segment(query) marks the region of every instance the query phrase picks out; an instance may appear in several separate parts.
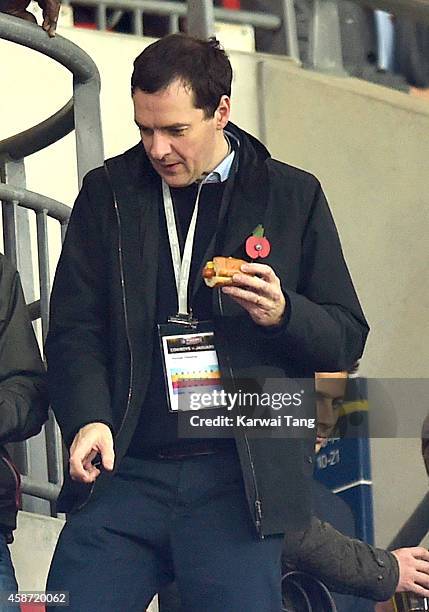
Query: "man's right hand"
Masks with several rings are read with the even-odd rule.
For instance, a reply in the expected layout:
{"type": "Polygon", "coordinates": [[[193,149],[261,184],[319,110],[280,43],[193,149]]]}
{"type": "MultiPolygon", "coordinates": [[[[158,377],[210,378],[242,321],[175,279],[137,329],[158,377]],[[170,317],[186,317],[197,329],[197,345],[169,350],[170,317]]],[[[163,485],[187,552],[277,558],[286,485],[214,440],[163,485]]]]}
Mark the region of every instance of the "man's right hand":
{"type": "Polygon", "coordinates": [[[396,588],[396,592],[411,592],[423,597],[429,597],[429,551],[422,547],[411,547],[409,548],[403,548],[392,551],[398,562],[399,568],[399,580],[396,588]]]}
{"type": "Polygon", "coordinates": [[[100,469],[91,463],[97,455],[100,454],[103,468],[109,471],[113,471],[114,461],[113,438],[110,428],[104,423],[95,422],[84,426],[79,430],[74,439],[70,449],[70,475],[72,479],[80,482],[87,483],[95,482],[96,478],[100,475],[100,469]]]}

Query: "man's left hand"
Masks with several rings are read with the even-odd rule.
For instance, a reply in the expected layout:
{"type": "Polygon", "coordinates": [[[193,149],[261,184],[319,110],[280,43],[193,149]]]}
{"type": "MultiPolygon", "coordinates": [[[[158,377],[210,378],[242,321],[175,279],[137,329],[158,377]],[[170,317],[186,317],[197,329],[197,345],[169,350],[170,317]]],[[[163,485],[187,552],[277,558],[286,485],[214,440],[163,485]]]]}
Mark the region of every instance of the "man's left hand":
{"type": "Polygon", "coordinates": [[[409,548],[403,548],[392,551],[398,562],[399,570],[399,580],[395,592],[411,592],[422,597],[429,597],[429,552],[426,548],[420,547],[411,547],[409,548]]]}
{"type": "Polygon", "coordinates": [[[233,285],[222,287],[222,291],[233,299],[245,309],[256,324],[266,327],[280,325],[286,308],[286,300],[281,288],[280,281],[271,267],[265,264],[253,263],[241,265],[241,271],[247,274],[237,273],[233,275],[233,285]]]}

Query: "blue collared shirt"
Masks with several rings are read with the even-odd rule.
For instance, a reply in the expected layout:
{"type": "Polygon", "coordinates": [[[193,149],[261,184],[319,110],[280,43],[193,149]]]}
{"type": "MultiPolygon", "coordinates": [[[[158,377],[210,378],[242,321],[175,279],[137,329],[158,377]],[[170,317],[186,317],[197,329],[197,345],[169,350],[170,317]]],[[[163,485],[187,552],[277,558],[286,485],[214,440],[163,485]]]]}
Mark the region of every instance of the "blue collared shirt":
{"type": "MultiPolygon", "coordinates": [[[[226,181],[228,179],[232,164],[234,159],[235,153],[234,149],[232,148],[230,153],[224,158],[212,172],[205,177],[204,183],[217,183],[226,181]]],[[[228,141],[231,137],[233,138],[235,137],[229,134],[228,135],[228,141]]]]}

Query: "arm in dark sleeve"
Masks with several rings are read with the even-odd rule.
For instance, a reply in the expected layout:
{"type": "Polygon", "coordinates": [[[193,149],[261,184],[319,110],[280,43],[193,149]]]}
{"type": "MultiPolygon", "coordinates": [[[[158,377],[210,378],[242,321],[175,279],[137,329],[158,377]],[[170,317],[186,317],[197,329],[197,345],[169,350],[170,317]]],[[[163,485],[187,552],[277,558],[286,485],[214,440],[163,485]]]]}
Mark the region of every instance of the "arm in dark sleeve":
{"type": "Polygon", "coordinates": [[[98,201],[91,201],[90,192],[98,173],[94,171],[87,176],[73,209],[59,262],[57,267],[50,304],[50,326],[45,349],[47,357],[51,404],[66,443],[70,444],[79,429],[90,422],[104,422],[113,428],[107,365],[108,361],[107,318],[108,305],[106,285],[106,269],[102,242],[100,238],[102,228],[95,209],[98,201]]]}
{"type": "Polygon", "coordinates": [[[369,329],[359,303],[342,251],[337,231],[325,197],[318,182],[302,240],[302,252],[299,282],[296,292],[283,287],[286,300],[285,321],[279,329],[270,331],[271,337],[299,362],[305,364],[308,371],[338,371],[350,369],[362,354],[369,329]]]}
{"type": "Polygon", "coordinates": [[[286,532],[283,556],[283,563],[285,567],[291,567],[310,573],[325,583],[328,588],[335,592],[355,595],[379,601],[384,601],[390,598],[395,591],[399,578],[399,568],[396,558],[388,551],[376,548],[359,540],[344,535],[332,527],[329,523],[323,522],[314,516],[309,528],[303,532],[286,532]]]}
{"type": "Polygon", "coordinates": [[[427,474],[429,475],[429,414],[425,419],[422,426],[421,439],[421,447],[422,455],[424,462],[427,474]]]}
{"type": "Polygon", "coordinates": [[[0,314],[0,444],[24,440],[38,433],[47,418],[48,402],[44,367],[26,306],[18,274],[5,259],[0,259],[0,293],[1,297],[0,314]]]}

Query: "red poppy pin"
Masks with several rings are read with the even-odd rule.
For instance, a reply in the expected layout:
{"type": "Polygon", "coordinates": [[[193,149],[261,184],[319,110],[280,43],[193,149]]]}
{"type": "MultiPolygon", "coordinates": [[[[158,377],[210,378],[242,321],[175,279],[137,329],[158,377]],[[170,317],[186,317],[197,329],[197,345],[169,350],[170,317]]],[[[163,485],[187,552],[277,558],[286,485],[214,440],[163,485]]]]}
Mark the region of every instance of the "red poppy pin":
{"type": "Polygon", "coordinates": [[[264,229],[263,225],[259,224],[255,229],[252,234],[252,235],[247,238],[245,245],[247,255],[252,259],[263,258],[267,257],[271,251],[271,247],[270,243],[266,237],[264,237],[264,229]]]}

